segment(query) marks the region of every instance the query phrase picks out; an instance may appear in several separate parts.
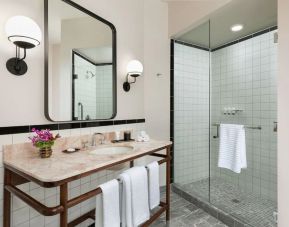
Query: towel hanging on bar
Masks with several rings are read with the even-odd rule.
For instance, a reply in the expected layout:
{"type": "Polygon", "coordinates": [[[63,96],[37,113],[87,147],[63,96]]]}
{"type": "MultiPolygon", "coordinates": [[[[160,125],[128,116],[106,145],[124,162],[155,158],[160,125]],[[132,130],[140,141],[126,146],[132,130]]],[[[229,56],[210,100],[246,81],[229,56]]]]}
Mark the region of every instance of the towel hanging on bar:
{"type": "MultiPolygon", "coordinates": [[[[244,125],[244,127],[250,129],[255,129],[260,130],[263,128],[259,125],[260,126],[254,126],[244,125]]],[[[220,125],[220,123],[216,123],[212,125],[215,126],[219,127],[220,125]]]]}

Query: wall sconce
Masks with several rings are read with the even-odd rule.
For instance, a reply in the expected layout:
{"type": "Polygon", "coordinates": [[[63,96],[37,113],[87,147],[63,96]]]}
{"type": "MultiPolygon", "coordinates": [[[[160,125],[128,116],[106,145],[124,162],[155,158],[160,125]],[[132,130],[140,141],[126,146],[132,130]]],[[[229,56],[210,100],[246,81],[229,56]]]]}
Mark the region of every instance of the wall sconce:
{"type": "Polygon", "coordinates": [[[13,16],[6,22],[5,29],[8,40],[15,44],[16,48],[16,57],[12,58],[7,61],[6,66],[7,70],[11,73],[18,76],[22,75],[26,73],[28,68],[24,60],[26,57],[26,49],[30,49],[35,47],[39,45],[42,37],[41,30],[37,24],[31,19],[27,17],[23,16],[13,16]],[[22,48],[24,52],[22,59],[20,56],[20,51],[22,48]]]}
{"type": "Polygon", "coordinates": [[[124,91],[128,92],[130,89],[130,84],[131,84],[136,82],[136,78],[140,76],[142,74],[143,70],[143,66],[141,62],[137,60],[133,60],[129,62],[127,66],[127,71],[126,82],[123,83],[123,87],[124,91]],[[129,76],[134,78],[133,82],[129,82],[129,76]]]}

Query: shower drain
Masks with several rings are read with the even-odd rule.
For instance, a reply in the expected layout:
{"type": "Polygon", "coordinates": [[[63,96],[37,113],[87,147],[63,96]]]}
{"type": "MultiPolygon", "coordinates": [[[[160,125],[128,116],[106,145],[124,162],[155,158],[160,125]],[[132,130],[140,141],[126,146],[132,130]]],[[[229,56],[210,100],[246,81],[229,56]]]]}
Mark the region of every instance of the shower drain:
{"type": "Polygon", "coordinates": [[[240,200],[236,199],[235,199],[230,200],[234,203],[240,203],[240,200]]]}

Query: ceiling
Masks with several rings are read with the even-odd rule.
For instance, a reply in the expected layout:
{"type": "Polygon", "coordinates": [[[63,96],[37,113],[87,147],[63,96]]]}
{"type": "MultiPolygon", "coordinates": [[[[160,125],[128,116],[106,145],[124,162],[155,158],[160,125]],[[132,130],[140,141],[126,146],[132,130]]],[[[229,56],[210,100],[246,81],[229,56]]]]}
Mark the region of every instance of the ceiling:
{"type": "Polygon", "coordinates": [[[215,48],[224,44],[253,33],[264,29],[273,26],[277,25],[277,0],[233,0],[226,5],[209,16],[210,24],[207,22],[201,25],[176,38],[179,40],[201,46],[215,48]],[[244,29],[240,31],[235,33],[230,30],[231,26],[235,24],[244,24],[244,29]]]}

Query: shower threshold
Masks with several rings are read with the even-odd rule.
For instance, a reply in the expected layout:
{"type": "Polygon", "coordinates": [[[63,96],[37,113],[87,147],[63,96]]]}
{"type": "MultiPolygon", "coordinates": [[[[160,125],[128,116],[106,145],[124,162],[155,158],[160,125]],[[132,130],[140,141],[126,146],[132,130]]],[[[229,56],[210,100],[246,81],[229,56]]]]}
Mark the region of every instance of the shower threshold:
{"type": "Polygon", "coordinates": [[[187,200],[193,203],[221,221],[230,227],[240,226],[241,227],[276,227],[277,225],[273,214],[277,209],[277,205],[274,201],[252,194],[246,193],[233,185],[220,178],[212,178],[210,182],[211,187],[210,194],[210,203],[209,200],[209,192],[208,188],[209,184],[209,178],[186,184],[173,183],[172,190],[187,200]]]}

